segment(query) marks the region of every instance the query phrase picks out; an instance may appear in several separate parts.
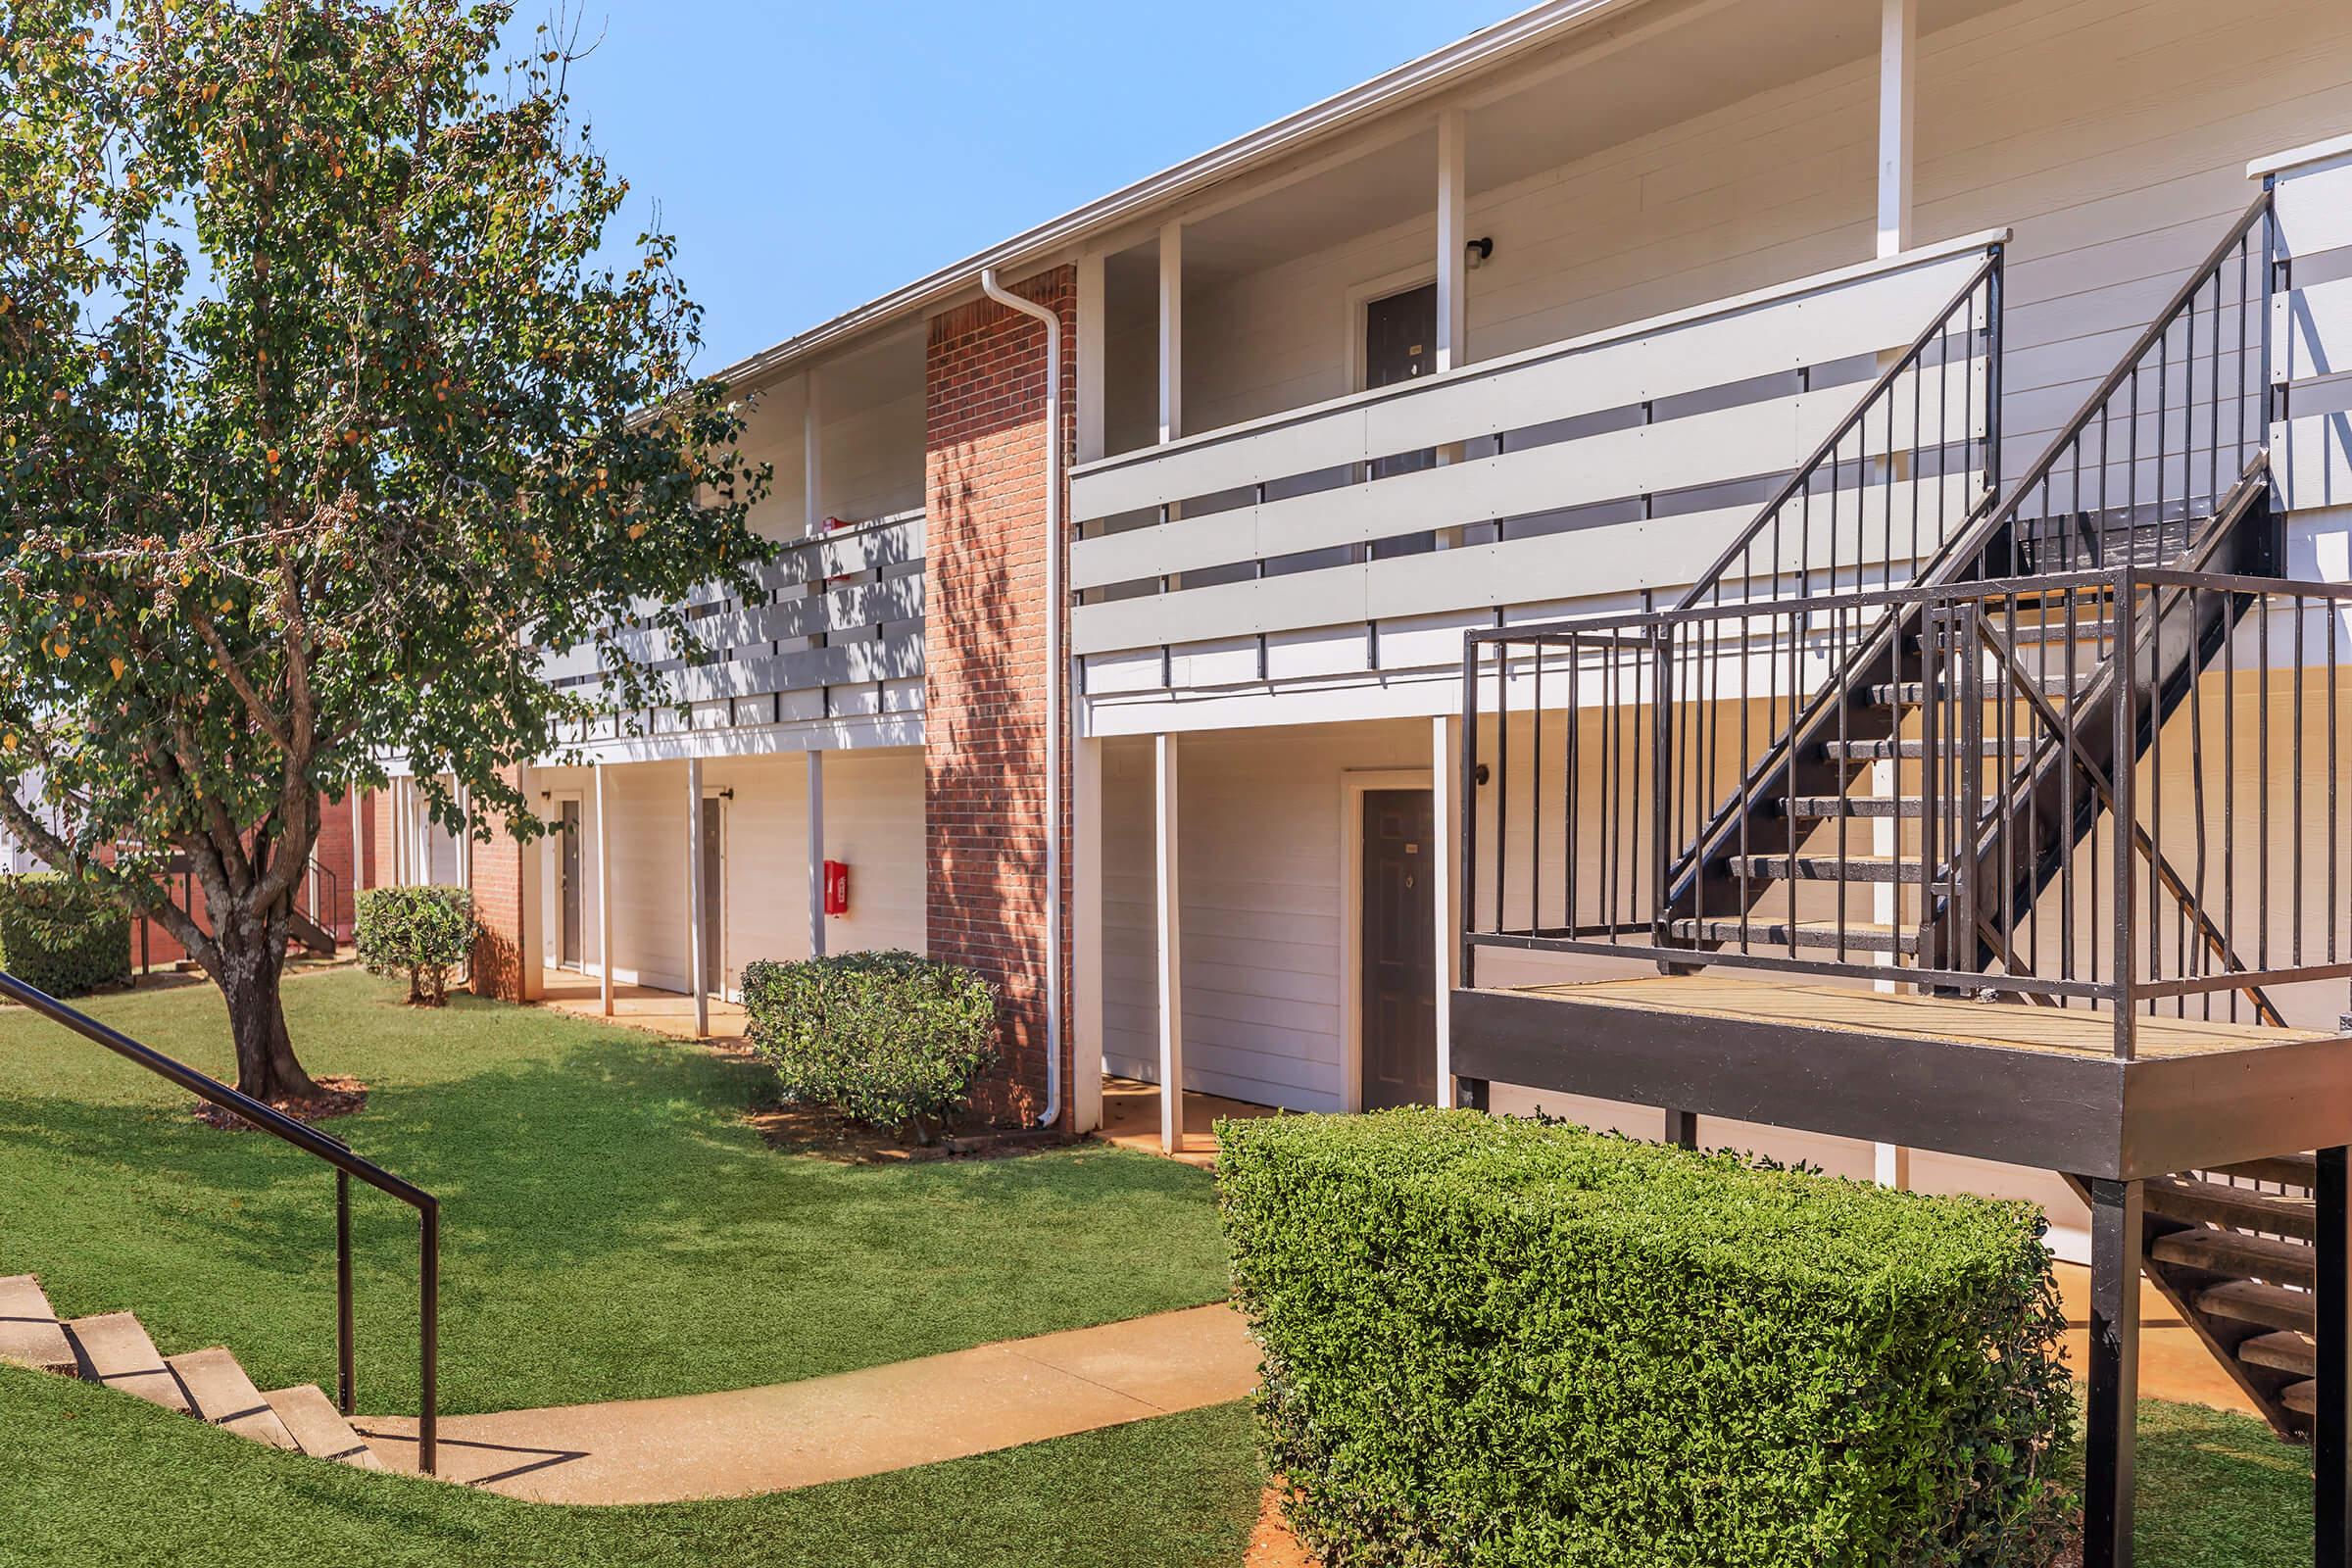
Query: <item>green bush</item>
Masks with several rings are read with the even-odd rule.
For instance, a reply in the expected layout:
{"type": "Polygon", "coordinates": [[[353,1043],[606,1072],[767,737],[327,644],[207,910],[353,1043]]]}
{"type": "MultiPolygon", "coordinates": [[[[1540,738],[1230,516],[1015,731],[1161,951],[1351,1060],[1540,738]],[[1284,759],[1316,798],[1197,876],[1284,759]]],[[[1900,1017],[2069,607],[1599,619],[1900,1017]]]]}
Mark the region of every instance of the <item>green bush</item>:
{"type": "Polygon", "coordinates": [[[130,971],[130,917],[125,907],[82,881],[54,871],[0,876],[0,967],[52,996],[74,997],[127,978],[130,971]]]}
{"type": "Polygon", "coordinates": [[[2076,1419],[2058,1345],[2062,1321],[2038,1209],[1982,1199],[1927,1197],[1472,1111],[1401,1110],[1355,1117],[1297,1116],[1221,1123],[1217,1181],[1240,1300],[1264,1349],[1259,1424],[1270,1464],[1289,1478],[1295,1526],[1334,1563],[1355,1565],[1720,1565],[1724,1568],[2045,1564],[2072,1504],[2057,1482],[2076,1419]]]}
{"type": "Polygon", "coordinates": [[[967,968],[893,951],[856,954],[793,962],[754,961],[744,968],[743,987],[751,1043],[777,1072],[786,1096],[796,1102],[827,1105],[862,1124],[908,1133],[925,1144],[968,1103],[974,1080],[997,1060],[997,995],[994,985],[967,968]]]}
{"type": "Polygon", "coordinates": [[[463,888],[436,886],[398,886],[362,891],[356,897],[354,945],[361,961],[372,972],[408,978],[410,1004],[436,1007],[446,1003],[448,975],[469,957],[478,932],[472,915],[470,894],[463,888]]]}

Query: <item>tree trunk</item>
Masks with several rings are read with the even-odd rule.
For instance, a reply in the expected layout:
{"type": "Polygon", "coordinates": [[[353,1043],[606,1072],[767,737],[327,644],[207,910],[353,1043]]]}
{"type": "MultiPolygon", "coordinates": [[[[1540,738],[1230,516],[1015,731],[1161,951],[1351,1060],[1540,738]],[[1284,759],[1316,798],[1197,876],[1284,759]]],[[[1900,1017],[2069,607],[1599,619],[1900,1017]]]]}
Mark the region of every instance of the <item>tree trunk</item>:
{"type": "Polygon", "coordinates": [[[266,1102],[316,1096],[320,1092],[293,1054],[282,1008],[281,983],[288,934],[282,912],[263,915],[240,910],[218,924],[213,937],[221,961],[215,976],[227,1005],[237,1063],[237,1089],[266,1102]]]}

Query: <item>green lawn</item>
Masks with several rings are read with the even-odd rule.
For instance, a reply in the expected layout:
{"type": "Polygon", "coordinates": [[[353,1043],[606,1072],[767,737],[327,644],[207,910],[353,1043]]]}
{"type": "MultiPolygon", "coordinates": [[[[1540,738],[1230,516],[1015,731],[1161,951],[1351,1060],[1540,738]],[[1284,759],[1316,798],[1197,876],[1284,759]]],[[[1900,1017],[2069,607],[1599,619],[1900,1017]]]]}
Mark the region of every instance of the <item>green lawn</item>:
{"type": "MultiPolygon", "coordinates": [[[[551,1013],[461,999],[442,1013],[405,1008],[394,986],[349,971],[289,980],[288,1020],[307,1066],[370,1084],[368,1112],[329,1125],[362,1152],[439,1195],[444,1213],[442,1408],[465,1412],[730,1389],[808,1377],[1209,1301],[1226,1288],[1209,1176],[1181,1164],[1097,1146],[998,1160],[851,1167],[773,1152],[740,1119],[772,1081],[761,1069],[685,1044],[551,1013]]],[[[0,1014],[0,1273],[37,1272],[64,1314],[134,1308],[167,1353],[223,1343],[265,1387],[332,1379],[333,1177],[310,1158],[264,1136],[220,1134],[194,1123],[186,1095],[49,1023],[12,1008],[0,1014]]],[[[357,1207],[360,1405],[371,1413],[416,1408],[416,1230],[405,1205],[361,1189],[357,1207]]],[[[88,1009],[151,1045],[226,1076],[230,1058],[218,995],[208,985],[95,999],[88,1009]]]]}
{"type": "Polygon", "coordinates": [[[401,1568],[684,1568],[714,1564],[805,1568],[1233,1568],[1241,1562],[1262,1484],[1243,1406],[1214,1407],[909,1471],[748,1499],[603,1509],[546,1506],[287,1455],[88,1385],[0,1366],[0,1471],[7,1478],[0,1519],[0,1568],[191,1568],[283,1562],[401,1568]]]}

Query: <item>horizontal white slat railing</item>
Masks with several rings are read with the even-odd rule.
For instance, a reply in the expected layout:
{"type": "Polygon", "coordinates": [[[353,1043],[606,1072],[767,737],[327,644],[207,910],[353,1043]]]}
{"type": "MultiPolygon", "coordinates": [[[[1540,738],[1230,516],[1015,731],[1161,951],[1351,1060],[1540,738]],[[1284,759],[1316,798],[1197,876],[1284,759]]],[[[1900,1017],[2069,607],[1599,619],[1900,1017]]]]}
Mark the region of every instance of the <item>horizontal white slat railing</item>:
{"type": "Polygon", "coordinates": [[[2284,156],[2275,171],[2275,216],[2283,285],[2273,294],[2271,372],[2277,415],[2272,431],[2273,464],[2284,503],[2291,511],[2337,507],[2352,503],[2352,136],[2284,156]]]}
{"type": "MultiPolygon", "coordinates": [[[[684,638],[651,626],[623,630],[615,639],[625,659],[656,670],[668,701],[703,704],[826,693],[833,689],[918,680],[923,673],[925,516],[909,512],[814,538],[788,542],[759,569],[757,588],[742,595],[718,584],[688,595],[691,615],[684,638]]],[[[594,698],[602,682],[598,649],[583,644],[543,657],[542,676],[594,698]]],[[[741,722],[796,716],[798,710],[755,705],[753,711],[735,715],[741,722]]],[[[828,698],[811,711],[833,711],[828,698]]]]}
{"type": "MultiPolygon", "coordinates": [[[[1263,640],[1329,629],[1362,638],[1359,667],[1383,668],[1381,621],[1463,613],[1461,624],[1491,624],[1501,610],[1690,584],[1848,415],[1888,355],[1901,351],[1977,276],[2005,235],[1990,232],[1092,464],[1072,473],[1072,650],[1111,691],[1205,683],[1207,670],[1238,680],[1281,678],[1279,646],[1270,659],[1263,640]],[[1235,638],[1260,641],[1253,672],[1226,657],[1235,638]],[[1427,466],[1383,474],[1384,460],[1433,453],[1427,466]],[[1176,649],[1217,651],[1188,662],[1176,649]]],[[[1973,342],[1960,356],[1919,366],[1886,399],[1904,424],[1967,445],[1986,432],[1986,342],[1973,342]]],[[[1874,501],[1896,525],[1834,548],[1839,568],[1907,556],[1901,518],[1949,507],[1967,463],[1898,464],[1874,501]]],[[[1784,571],[1821,564],[1831,550],[1827,518],[1820,537],[1792,528],[1777,550],[1784,571]]],[[[1459,648],[1420,638],[1415,663],[1451,663],[1459,648]]],[[[1316,674],[1332,672],[1328,648],[1310,659],[1316,674]]]]}

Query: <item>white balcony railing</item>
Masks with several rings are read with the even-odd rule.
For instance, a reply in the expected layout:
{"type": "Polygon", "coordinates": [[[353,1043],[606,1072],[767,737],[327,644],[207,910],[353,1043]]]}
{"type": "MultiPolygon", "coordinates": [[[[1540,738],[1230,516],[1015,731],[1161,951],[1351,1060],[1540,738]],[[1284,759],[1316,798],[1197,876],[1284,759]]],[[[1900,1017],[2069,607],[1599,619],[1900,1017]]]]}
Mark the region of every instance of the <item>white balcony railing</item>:
{"type": "MultiPolygon", "coordinates": [[[[1376,671],[1458,668],[1464,627],[1572,612],[1691,583],[1857,403],[1886,356],[1903,350],[1969,283],[2003,233],[1983,234],[1081,466],[1072,473],[1072,644],[1091,697],[1252,685],[1376,671]]],[[[1959,374],[1946,368],[1893,391],[1904,421],[1984,438],[1984,343],[1978,341],[1959,374]]],[[[1936,465],[1932,478],[1890,473],[1888,506],[1944,507],[1953,497],[1925,491],[1972,484],[1966,465],[1936,465]]]]}
{"type": "MultiPolygon", "coordinates": [[[[840,712],[832,693],[920,680],[924,670],[925,517],[920,512],[885,517],[816,538],[788,542],[760,571],[758,588],[740,596],[716,584],[688,596],[690,647],[652,627],[626,631],[618,639],[630,658],[658,671],[668,699],[700,705],[726,704],[733,722],[760,722],[840,712]]],[[[543,678],[592,695],[602,682],[597,652],[585,643],[545,659],[543,678]]],[[[869,699],[853,705],[867,710],[892,705],[869,699]]]]}

